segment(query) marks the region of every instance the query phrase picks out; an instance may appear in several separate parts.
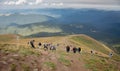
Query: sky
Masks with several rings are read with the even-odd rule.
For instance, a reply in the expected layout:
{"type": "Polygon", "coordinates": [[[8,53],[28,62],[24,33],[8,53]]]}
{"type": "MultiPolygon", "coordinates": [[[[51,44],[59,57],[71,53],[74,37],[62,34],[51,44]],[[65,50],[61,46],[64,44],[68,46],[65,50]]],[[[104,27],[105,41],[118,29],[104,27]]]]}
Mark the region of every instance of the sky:
{"type": "Polygon", "coordinates": [[[93,8],[97,9],[112,10],[119,10],[120,12],[120,0],[0,0],[0,9],[20,9],[29,8],[27,9],[34,8],[93,8]]]}

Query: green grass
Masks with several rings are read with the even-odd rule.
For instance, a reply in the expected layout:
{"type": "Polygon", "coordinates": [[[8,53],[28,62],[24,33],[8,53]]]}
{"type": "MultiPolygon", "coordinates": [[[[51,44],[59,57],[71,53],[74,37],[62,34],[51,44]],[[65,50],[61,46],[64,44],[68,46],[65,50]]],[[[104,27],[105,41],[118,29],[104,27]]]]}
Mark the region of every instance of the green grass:
{"type": "Polygon", "coordinates": [[[112,62],[108,63],[110,62],[105,62],[105,60],[100,60],[94,59],[90,59],[85,62],[87,62],[86,67],[93,70],[94,71],[117,71],[118,69],[117,70],[116,65],[112,64],[110,63],[112,62]]]}
{"type": "Polygon", "coordinates": [[[65,58],[68,56],[72,54],[61,51],[58,51],[59,55],[58,61],[64,65],[66,66],[70,66],[71,65],[71,61],[65,58]]]}
{"type": "Polygon", "coordinates": [[[10,67],[11,67],[11,71],[16,71],[16,69],[17,65],[13,64],[11,64],[10,67]]]}
{"type": "Polygon", "coordinates": [[[16,45],[12,44],[0,44],[0,48],[2,51],[3,52],[17,52],[17,50],[16,45]]]}
{"type": "Polygon", "coordinates": [[[96,55],[92,56],[88,55],[90,54],[86,54],[82,56],[83,59],[85,63],[85,67],[92,70],[93,71],[119,71],[116,61],[113,60],[109,58],[105,57],[95,56],[96,55]]]}
{"type": "Polygon", "coordinates": [[[23,70],[26,71],[30,71],[30,67],[26,64],[23,64],[21,65],[23,70]]]}
{"type": "Polygon", "coordinates": [[[107,54],[110,52],[106,50],[102,45],[98,43],[93,40],[90,39],[83,36],[75,36],[71,38],[73,40],[77,42],[79,42],[79,44],[85,45],[85,46],[94,50],[96,50],[104,53],[107,54]]]}
{"type": "Polygon", "coordinates": [[[20,48],[18,52],[20,54],[25,55],[23,56],[31,55],[35,54],[35,52],[30,50],[31,49],[20,48]]]}
{"type": "Polygon", "coordinates": [[[16,35],[7,34],[9,35],[0,35],[0,42],[6,42],[11,40],[16,39],[15,36],[16,35]]]}
{"type": "Polygon", "coordinates": [[[15,53],[17,53],[23,55],[23,56],[32,55],[40,56],[42,54],[39,52],[34,50],[34,49],[23,47],[25,46],[21,46],[17,47],[16,45],[10,44],[1,44],[0,47],[1,51],[5,53],[7,52],[12,53],[10,52],[15,53]]]}
{"type": "Polygon", "coordinates": [[[64,65],[66,66],[70,66],[71,65],[71,61],[67,59],[63,56],[61,56],[58,58],[59,62],[60,62],[64,65]]]}
{"type": "MultiPolygon", "coordinates": [[[[120,62],[120,56],[118,54],[114,54],[112,58],[111,59],[107,57],[100,56],[96,55],[91,56],[88,52],[87,54],[82,54],[82,58],[84,59],[82,59],[85,63],[85,67],[92,70],[93,71],[119,71],[119,69],[117,65],[118,62],[120,62]]],[[[72,40],[73,41],[74,41],[82,45],[86,45],[85,46],[91,49],[93,49],[97,51],[99,51],[106,54],[109,54],[109,51],[105,49],[102,45],[93,40],[90,39],[83,36],[75,36],[71,38],[72,40]]],[[[80,57],[79,60],[81,61],[80,57]]]]}
{"type": "Polygon", "coordinates": [[[120,55],[116,54],[114,54],[112,58],[114,60],[118,62],[120,62],[120,55]]]}
{"type": "Polygon", "coordinates": [[[57,52],[61,55],[59,56],[65,56],[63,57],[70,55],[70,53],[62,52],[64,51],[62,51],[57,52]]]}
{"type": "Polygon", "coordinates": [[[24,56],[33,55],[40,56],[41,54],[41,53],[34,50],[35,49],[24,48],[20,48],[18,51],[18,53],[24,55],[24,56]]]}
{"type": "Polygon", "coordinates": [[[113,44],[112,46],[115,52],[116,51],[120,56],[120,43],[116,44],[113,44]]]}
{"type": "Polygon", "coordinates": [[[48,67],[52,70],[55,70],[56,69],[56,65],[52,62],[48,61],[49,62],[44,62],[44,65],[48,67]]]}

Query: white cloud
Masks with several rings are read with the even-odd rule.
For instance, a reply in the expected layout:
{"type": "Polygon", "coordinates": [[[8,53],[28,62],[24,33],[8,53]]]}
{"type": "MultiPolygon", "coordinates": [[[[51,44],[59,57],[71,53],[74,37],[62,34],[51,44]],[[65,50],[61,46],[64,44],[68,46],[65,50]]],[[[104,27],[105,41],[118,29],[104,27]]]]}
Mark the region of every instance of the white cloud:
{"type": "Polygon", "coordinates": [[[27,1],[25,0],[18,0],[16,3],[16,5],[19,5],[27,3],[27,1]]]}
{"type": "Polygon", "coordinates": [[[25,0],[20,0],[16,1],[7,1],[3,3],[6,5],[19,5],[27,3],[27,1],[25,0]]]}
{"type": "Polygon", "coordinates": [[[28,5],[34,5],[34,3],[33,2],[29,2],[28,5]]]}
{"type": "Polygon", "coordinates": [[[49,6],[49,4],[47,3],[45,3],[42,5],[49,6]]]}
{"type": "Polygon", "coordinates": [[[85,8],[94,9],[105,10],[109,10],[120,11],[120,5],[106,5],[96,4],[92,5],[94,4],[66,4],[65,7],[68,8],[74,8],[78,9],[85,8]]]}
{"type": "Polygon", "coordinates": [[[14,8],[22,8],[20,9],[29,8],[79,8],[77,9],[84,8],[90,8],[94,9],[109,10],[113,10],[120,11],[120,5],[114,4],[98,4],[84,3],[67,3],[60,1],[62,2],[58,1],[60,2],[45,2],[45,0],[34,0],[36,1],[30,0],[32,1],[28,0],[15,0],[17,1],[13,0],[15,1],[11,0],[12,1],[8,0],[10,1],[5,1],[1,8],[7,8],[5,9],[14,8]]]}
{"type": "Polygon", "coordinates": [[[0,16],[10,16],[12,14],[0,14],[0,16]]]}
{"type": "Polygon", "coordinates": [[[36,0],[35,4],[39,4],[43,2],[42,0],[36,0]]]}
{"type": "Polygon", "coordinates": [[[51,3],[52,6],[62,6],[64,4],[62,3],[51,3]]]}
{"type": "Polygon", "coordinates": [[[43,2],[42,0],[36,0],[35,2],[31,2],[26,0],[19,0],[15,1],[6,1],[2,4],[7,5],[24,5],[22,4],[34,5],[39,4],[43,2]]]}
{"type": "Polygon", "coordinates": [[[31,5],[39,5],[52,6],[62,6],[64,4],[60,2],[58,3],[50,2],[52,3],[44,3],[43,0],[37,0],[34,2],[26,0],[18,0],[16,1],[8,1],[4,2],[4,5],[22,5],[26,4],[31,5]]]}
{"type": "Polygon", "coordinates": [[[37,5],[42,3],[44,1],[40,0],[36,0],[35,2],[28,2],[28,5],[37,5]]]}
{"type": "Polygon", "coordinates": [[[6,5],[14,5],[16,3],[13,1],[7,1],[3,3],[6,5]]]}

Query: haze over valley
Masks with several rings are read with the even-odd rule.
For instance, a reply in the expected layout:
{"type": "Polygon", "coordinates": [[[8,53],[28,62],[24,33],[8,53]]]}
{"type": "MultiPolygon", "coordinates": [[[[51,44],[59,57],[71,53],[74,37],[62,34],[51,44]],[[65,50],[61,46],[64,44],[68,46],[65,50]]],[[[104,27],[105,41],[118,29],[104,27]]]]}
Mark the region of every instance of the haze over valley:
{"type": "Polygon", "coordinates": [[[15,10],[17,9],[9,10],[4,10],[7,11],[0,15],[0,21],[1,25],[0,29],[0,34],[19,34],[23,36],[30,36],[34,37],[45,36],[64,35],[73,34],[86,34],[93,37],[93,38],[98,39],[98,40],[107,42],[112,43],[116,42],[119,43],[120,41],[119,42],[120,36],[119,38],[120,32],[120,27],[119,29],[120,23],[120,11],[109,11],[93,9],[73,9],[68,8],[68,9],[33,9],[27,9],[15,10]]]}

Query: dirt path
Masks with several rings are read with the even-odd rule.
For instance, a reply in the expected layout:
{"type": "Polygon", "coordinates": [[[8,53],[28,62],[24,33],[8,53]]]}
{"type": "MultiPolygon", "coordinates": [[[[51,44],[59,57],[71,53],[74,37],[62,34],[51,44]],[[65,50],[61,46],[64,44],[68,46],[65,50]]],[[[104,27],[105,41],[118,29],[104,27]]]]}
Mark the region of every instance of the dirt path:
{"type": "MultiPolygon", "coordinates": [[[[70,52],[66,58],[71,61],[71,66],[67,69],[65,70],[68,71],[89,71],[89,69],[86,69],[84,65],[84,62],[80,61],[79,59],[80,57],[82,61],[82,59],[79,53],[73,54],[75,53],[70,52]]],[[[64,47],[67,45],[75,46],[77,46],[73,44],[69,41],[69,37],[66,37],[62,39],[58,42],[62,44],[60,47],[63,47],[58,50],[62,50],[60,51],[65,52],[64,48],[65,49],[64,47]],[[65,45],[64,45],[64,44],[65,44],[65,45]]],[[[72,49],[72,48],[71,47],[71,49],[72,49]]]]}
{"type": "MultiPolygon", "coordinates": [[[[65,53],[66,54],[65,50],[65,46],[70,45],[74,46],[76,45],[72,44],[71,43],[68,39],[68,37],[63,37],[65,38],[62,38],[58,40],[59,39],[54,39],[54,42],[52,41],[53,44],[55,44],[59,43],[61,45],[57,47],[57,51],[52,51],[54,52],[47,50],[49,51],[44,51],[44,50],[40,53],[42,53],[41,61],[42,63],[50,61],[51,62],[55,63],[56,67],[55,71],[89,71],[89,69],[86,69],[84,65],[84,62],[80,61],[79,58],[81,58],[80,54],[77,53],[75,54],[71,52],[68,54],[67,55],[69,56],[65,56],[65,59],[69,60],[71,64],[70,66],[66,66],[59,61],[59,57],[61,56],[61,52],[60,54],[59,51],[65,53]]],[[[43,67],[42,70],[45,71],[51,71],[43,67]]],[[[41,51],[38,49],[36,49],[36,51],[41,51]]]]}
{"type": "Polygon", "coordinates": [[[82,61],[82,56],[81,58],[80,54],[74,54],[68,58],[71,60],[72,60],[73,65],[71,66],[70,71],[90,71],[90,70],[85,68],[85,66],[84,62],[80,61],[80,58],[82,61]]]}

